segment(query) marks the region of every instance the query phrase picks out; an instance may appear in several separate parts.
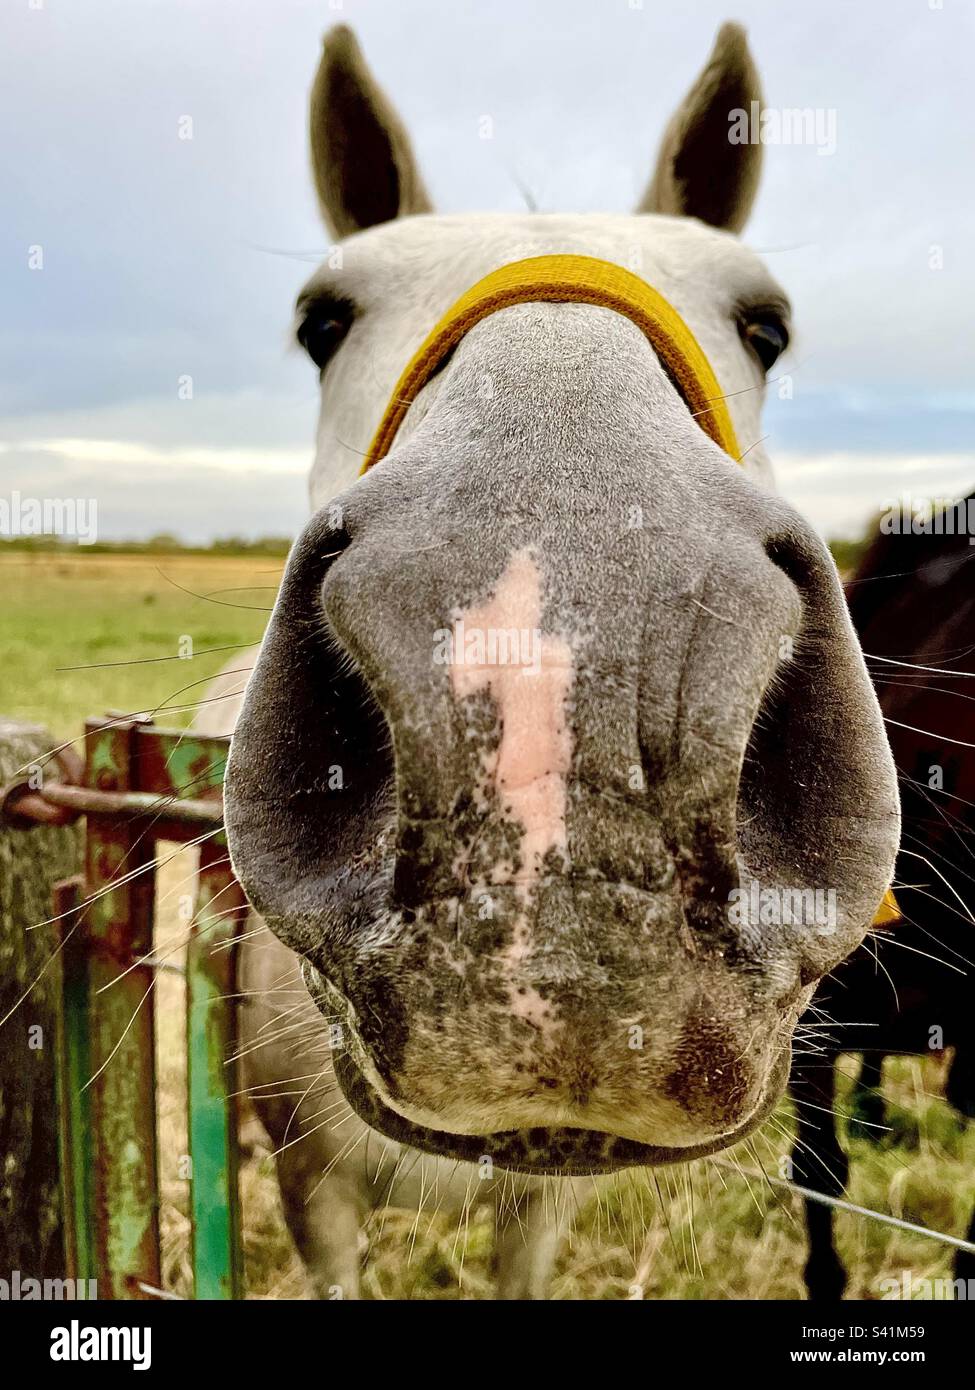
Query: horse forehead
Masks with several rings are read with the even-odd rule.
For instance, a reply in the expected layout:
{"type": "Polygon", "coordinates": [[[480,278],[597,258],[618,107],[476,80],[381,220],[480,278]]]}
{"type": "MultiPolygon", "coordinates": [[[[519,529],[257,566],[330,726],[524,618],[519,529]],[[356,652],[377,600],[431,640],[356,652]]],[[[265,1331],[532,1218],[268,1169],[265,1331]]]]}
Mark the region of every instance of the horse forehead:
{"type": "Polygon", "coordinates": [[[381,308],[386,316],[414,313],[424,305],[435,311],[485,274],[507,262],[532,256],[563,252],[595,256],[622,264],[689,306],[693,301],[710,302],[725,289],[731,296],[753,284],[767,286],[771,280],[760,259],[732,235],[706,226],[694,219],[656,215],[588,214],[463,214],[414,217],[387,223],[341,242],[338,271],[327,265],[311,282],[345,283],[353,299],[369,310],[381,308]]]}

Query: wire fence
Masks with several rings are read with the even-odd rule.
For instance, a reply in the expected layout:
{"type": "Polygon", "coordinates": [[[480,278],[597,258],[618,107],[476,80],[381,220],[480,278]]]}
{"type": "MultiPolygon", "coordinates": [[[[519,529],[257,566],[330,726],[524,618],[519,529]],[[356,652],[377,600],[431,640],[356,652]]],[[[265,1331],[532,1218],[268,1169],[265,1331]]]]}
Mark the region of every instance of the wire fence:
{"type": "Polygon", "coordinates": [[[928,1238],[967,1253],[975,1254],[975,1242],[934,1230],[889,1214],[878,1212],[840,1198],[833,1197],[789,1180],[765,1173],[757,1173],[726,1161],[711,1159],[713,1165],[729,1172],[797,1194],[812,1202],[873,1220],[879,1223],[928,1238]]]}

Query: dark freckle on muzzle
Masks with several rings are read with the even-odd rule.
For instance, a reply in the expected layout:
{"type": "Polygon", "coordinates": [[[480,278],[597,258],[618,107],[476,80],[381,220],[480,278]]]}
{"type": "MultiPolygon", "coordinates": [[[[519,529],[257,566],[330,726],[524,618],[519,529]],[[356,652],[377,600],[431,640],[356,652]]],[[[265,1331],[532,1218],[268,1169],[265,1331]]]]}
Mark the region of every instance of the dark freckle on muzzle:
{"type": "Polygon", "coordinates": [[[691,1116],[704,1124],[719,1127],[732,1124],[745,1110],[758,1078],[755,1066],[720,1026],[704,1019],[692,1017],[683,1028],[675,1052],[677,1063],[664,1085],[664,1093],[681,1104],[691,1116]]]}

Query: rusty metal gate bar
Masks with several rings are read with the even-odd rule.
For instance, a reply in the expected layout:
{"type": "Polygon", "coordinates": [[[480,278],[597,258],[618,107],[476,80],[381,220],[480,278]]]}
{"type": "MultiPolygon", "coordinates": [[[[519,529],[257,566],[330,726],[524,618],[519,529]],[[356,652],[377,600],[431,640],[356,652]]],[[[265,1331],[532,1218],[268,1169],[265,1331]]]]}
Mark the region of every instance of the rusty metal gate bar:
{"type": "Polygon", "coordinates": [[[236,1052],[236,941],[247,913],[246,901],[230,867],[222,823],[222,783],[229,740],[155,728],[149,721],[129,718],[87,721],[85,770],[77,781],[13,787],[4,792],[4,809],[18,825],[87,816],[84,874],[57,886],[54,908],[60,931],[63,986],[57,1042],[62,1171],[68,1271],[72,1278],[97,1279],[99,1298],[144,1298],[162,1286],[156,1088],[154,931],[156,847],[159,840],[201,844],[201,870],[187,956],[187,1096],[194,1287],[197,1298],[226,1299],[242,1296],[242,1275],[238,1183],[236,1052]]]}
{"type": "MultiPolygon", "coordinates": [[[[84,938],[88,1004],[88,1080],[81,1095],[87,1099],[92,1161],[89,1220],[100,1297],[113,1299],[134,1295],[137,1278],[155,1284],[161,1283],[156,1105],[154,974],[150,965],[141,963],[152,951],[155,889],[155,840],[141,819],[88,814],[84,865],[86,902],[79,930],[84,938]]],[[[102,725],[87,722],[85,785],[101,791],[124,792],[140,789],[137,725],[102,725]]]]}

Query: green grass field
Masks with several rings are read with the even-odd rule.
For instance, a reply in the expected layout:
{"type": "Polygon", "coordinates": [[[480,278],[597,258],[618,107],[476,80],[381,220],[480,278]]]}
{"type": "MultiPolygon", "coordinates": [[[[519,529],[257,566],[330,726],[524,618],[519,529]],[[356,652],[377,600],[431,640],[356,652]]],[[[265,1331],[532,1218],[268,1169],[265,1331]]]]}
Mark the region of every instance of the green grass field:
{"type": "MultiPolygon", "coordinates": [[[[222,556],[32,555],[0,554],[5,634],[0,681],[0,714],[46,725],[59,741],[78,735],[85,715],[116,711],[155,711],[159,724],[185,724],[215,671],[260,636],[281,570],[276,560],[222,556]],[[192,640],[193,659],[175,659],[185,638],[192,640]]],[[[805,1243],[798,1201],[730,1168],[701,1161],[685,1168],[601,1180],[581,1205],[574,1231],[559,1259],[554,1298],[800,1299],[805,1243]]],[[[948,1233],[964,1235],[975,1194],[975,1138],[941,1099],[945,1064],[934,1058],[888,1062],[885,1086],[891,1127],[880,1145],[854,1142],[851,1201],[948,1233]]],[[[378,1298],[491,1297],[490,1234],[486,1217],[476,1217],[462,1232],[444,1215],[394,1211],[367,1232],[366,1295],[378,1298]]],[[[184,1150],[182,986],[178,976],[164,975],[157,991],[161,1079],[159,1106],[163,1185],[164,1278],[169,1289],[190,1291],[186,1188],[176,1164],[184,1150]]],[[[304,1276],[281,1220],[271,1158],[259,1145],[242,1172],[248,1288],[253,1297],[301,1297],[305,1292],[304,1276]]],[[[850,1297],[877,1298],[882,1278],[949,1278],[952,1252],[938,1243],[846,1214],[837,1217],[838,1239],[850,1273],[850,1297]]],[[[788,1149],[789,1107],[784,1103],[775,1119],[730,1158],[751,1175],[763,1165],[774,1174],[788,1149]]],[[[194,867],[186,855],[172,860],[160,875],[160,939],[176,947],[182,929],[171,906],[194,867]]],[[[851,1104],[853,1081],[845,1081],[840,1104],[851,1104]]],[[[846,1057],[843,1072],[855,1078],[857,1063],[846,1057]]]]}
{"type": "Polygon", "coordinates": [[[169,556],[85,554],[80,550],[71,556],[0,551],[0,583],[5,597],[4,656],[0,679],[0,711],[14,718],[42,721],[62,739],[80,732],[84,718],[110,709],[128,712],[155,711],[158,724],[185,725],[192,717],[194,702],[205,699],[207,680],[239,651],[260,640],[281,572],[281,562],[266,558],[208,557],[175,553],[169,556]],[[181,650],[197,653],[190,659],[180,658],[181,650]]]}

